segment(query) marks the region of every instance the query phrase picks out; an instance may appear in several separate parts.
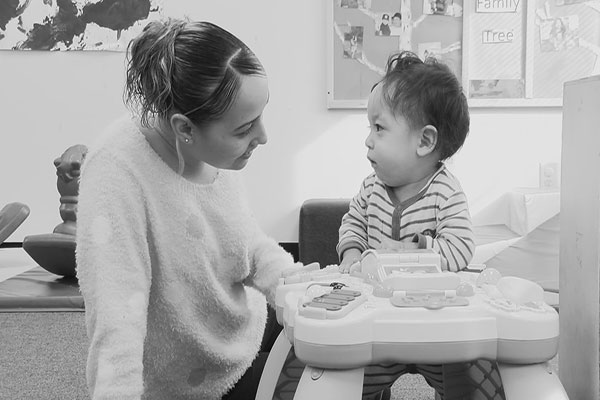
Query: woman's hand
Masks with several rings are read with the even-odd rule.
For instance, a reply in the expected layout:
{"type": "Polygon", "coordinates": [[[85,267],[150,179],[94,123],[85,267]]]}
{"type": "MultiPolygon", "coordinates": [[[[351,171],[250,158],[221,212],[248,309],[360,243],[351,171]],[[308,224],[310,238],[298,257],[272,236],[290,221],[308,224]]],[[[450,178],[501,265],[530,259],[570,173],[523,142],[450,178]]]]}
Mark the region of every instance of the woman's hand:
{"type": "Polygon", "coordinates": [[[320,269],[320,264],[317,262],[312,262],[314,263],[307,264],[300,267],[287,268],[281,271],[281,277],[284,278],[297,274],[306,273],[312,271],[316,271],[320,269]]]}

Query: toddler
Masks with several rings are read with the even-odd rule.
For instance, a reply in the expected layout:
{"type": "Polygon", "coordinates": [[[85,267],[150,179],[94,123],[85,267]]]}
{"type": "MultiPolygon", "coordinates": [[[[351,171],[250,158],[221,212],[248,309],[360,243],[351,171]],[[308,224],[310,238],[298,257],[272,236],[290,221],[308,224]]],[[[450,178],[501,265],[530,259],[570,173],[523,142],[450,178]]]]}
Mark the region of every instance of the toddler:
{"type": "MultiPolygon", "coordinates": [[[[390,58],[384,78],[374,86],[369,97],[367,110],[370,130],[365,143],[368,149],[367,158],[375,171],[364,179],[357,195],[351,200],[349,210],[342,219],[337,250],[341,261],[339,267],[342,272],[349,272],[351,267],[359,262],[362,252],[368,249],[432,249],[441,255],[442,269],[452,271],[464,269],[473,258],[474,240],[467,200],[458,180],[447,169],[444,162],[461,148],[468,133],[470,120],[467,101],[456,77],[446,65],[437,62],[434,57],[423,61],[411,52],[403,52],[390,58]]],[[[365,370],[363,398],[389,398],[389,387],[400,376],[406,373],[420,373],[443,399],[460,398],[464,393],[447,393],[447,376],[453,376],[450,386],[466,388],[465,364],[441,365],[413,365],[395,364],[368,366],[365,370]]]]}
{"type": "Polygon", "coordinates": [[[368,149],[367,158],[375,171],[364,179],[358,193],[351,201],[348,213],[343,216],[337,249],[341,261],[340,269],[347,273],[351,265],[358,261],[362,252],[368,249],[432,249],[440,254],[444,270],[459,271],[468,265],[473,256],[474,240],[467,200],[458,180],[452,175],[443,162],[457,152],[463,144],[469,129],[469,115],[467,102],[457,79],[447,66],[431,58],[424,62],[412,53],[404,52],[390,59],[385,77],[374,86],[368,101],[368,116],[370,131],[365,143],[368,149]]]}

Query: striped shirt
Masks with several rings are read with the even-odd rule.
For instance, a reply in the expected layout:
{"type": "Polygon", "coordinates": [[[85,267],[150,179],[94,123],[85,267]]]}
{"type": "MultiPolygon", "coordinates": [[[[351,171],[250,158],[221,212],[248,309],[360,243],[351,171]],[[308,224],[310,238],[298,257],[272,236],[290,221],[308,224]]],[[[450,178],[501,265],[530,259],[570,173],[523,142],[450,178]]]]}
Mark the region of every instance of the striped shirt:
{"type": "Polygon", "coordinates": [[[442,165],[418,194],[403,202],[399,202],[391,189],[378,179],[375,173],[370,174],[363,182],[359,192],[351,201],[348,213],[344,215],[339,231],[339,241],[336,249],[341,259],[345,250],[356,248],[362,252],[368,249],[382,249],[389,240],[404,242],[417,242],[419,248],[429,248],[441,254],[442,270],[457,271],[463,269],[468,265],[472,258],[475,246],[467,200],[457,179],[442,165]]]}

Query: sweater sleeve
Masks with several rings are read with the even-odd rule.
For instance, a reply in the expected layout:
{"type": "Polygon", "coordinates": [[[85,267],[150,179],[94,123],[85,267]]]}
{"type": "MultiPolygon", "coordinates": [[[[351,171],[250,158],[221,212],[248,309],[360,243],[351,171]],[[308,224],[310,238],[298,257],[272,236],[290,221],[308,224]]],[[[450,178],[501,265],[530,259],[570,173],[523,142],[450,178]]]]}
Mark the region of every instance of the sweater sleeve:
{"type": "Polygon", "coordinates": [[[441,206],[438,215],[438,224],[435,239],[418,233],[412,241],[418,242],[420,248],[431,248],[442,256],[442,268],[454,272],[465,269],[472,259],[475,247],[474,234],[472,230],[472,225],[467,203],[466,197],[462,191],[457,191],[441,206]]]}
{"type": "Polygon", "coordinates": [[[273,239],[267,236],[257,225],[250,246],[250,263],[251,269],[249,277],[246,280],[246,284],[256,288],[265,295],[269,304],[274,306],[275,302],[275,291],[280,279],[283,274],[291,269],[298,269],[302,267],[303,263],[294,263],[292,256],[286,251],[273,239]]]}
{"type": "Polygon", "coordinates": [[[368,249],[367,224],[367,217],[366,213],[369,196],[369,191],[372,186],[372,182],[368,183],[370,176],[362,182],[360,190],[352,199],[349,206],[349,211],[343,216],[339,230],[339,239],[336,250],[340,261],[345,251],[351,248],[356,248],[362,252],[368,249]]]}
{"type": "Polygon", "coordinates": [[[85,303],[87,329],[90,342],[87,365],[87,380],[91,396],[93,400],[110,399],[140,399],[143,392],[143,348],[146,332],[147,310],[151,280],[150,259],[147,242],[143,194],[130,173],[115,159],[106,154],[98,153],[87,159],[83,166],[80,184],[77,229],[77,275],[85,303]]]}

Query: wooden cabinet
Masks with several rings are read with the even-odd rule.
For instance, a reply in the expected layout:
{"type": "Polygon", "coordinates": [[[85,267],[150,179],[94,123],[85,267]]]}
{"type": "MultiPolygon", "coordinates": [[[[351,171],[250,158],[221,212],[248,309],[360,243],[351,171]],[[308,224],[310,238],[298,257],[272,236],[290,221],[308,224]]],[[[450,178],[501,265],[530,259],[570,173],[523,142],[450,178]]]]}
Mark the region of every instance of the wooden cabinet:
{"type": "Polygon", "coordinates": [[[571,400],[586,400],[598,398],[599,388],[599,294],[600,196],[600,75],[565,83],[563,94],[563,115],[561,179],[560,244],[559,268],[560,314],[559,373],[562,382],[571,400]]]}

